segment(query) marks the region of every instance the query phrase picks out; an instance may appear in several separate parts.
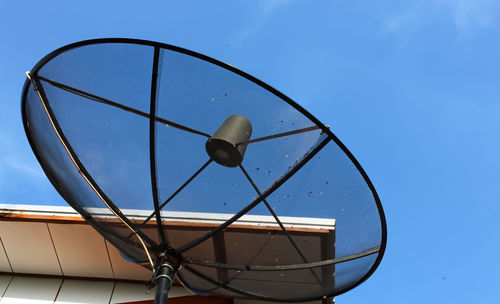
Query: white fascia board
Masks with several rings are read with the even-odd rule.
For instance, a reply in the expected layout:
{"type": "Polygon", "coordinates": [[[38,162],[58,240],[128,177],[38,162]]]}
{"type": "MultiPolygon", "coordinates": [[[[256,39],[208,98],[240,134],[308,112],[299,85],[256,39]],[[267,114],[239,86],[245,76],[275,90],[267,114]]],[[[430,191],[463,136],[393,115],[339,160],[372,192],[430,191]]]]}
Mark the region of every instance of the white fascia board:
{"type": "MultiPolygon", "coordinates": [[[[81,217],[80,214],[71,207],[57,206],[30,205],[10,204],[0,204],[0,213],[53,216],[66,216],[81,217]]],[[[201,223],[208,224],[221,224],[231,218],[234,214],[214,213],[188,212],[171,211],[161,211],[162,219],[167,222],[201,223]]],[[[320,229],[335,230],[335,219],[330,218],[292,217],[284,216],[278,216],[285,227],[290,228],[315,229],[320,229]]],[[[273,216],[257,215],[243,215],[234,223],[240,225],[276,227],[280,227],[279,226],[273,216]]],[[[145,220],[154,210],[125,209],[121,209],[122,213],[132,220],[145,220]]],[[[114,214],[108,208],[86,208],[87,212],[96,217],[103,218],[115,218],[114,214]]]]}

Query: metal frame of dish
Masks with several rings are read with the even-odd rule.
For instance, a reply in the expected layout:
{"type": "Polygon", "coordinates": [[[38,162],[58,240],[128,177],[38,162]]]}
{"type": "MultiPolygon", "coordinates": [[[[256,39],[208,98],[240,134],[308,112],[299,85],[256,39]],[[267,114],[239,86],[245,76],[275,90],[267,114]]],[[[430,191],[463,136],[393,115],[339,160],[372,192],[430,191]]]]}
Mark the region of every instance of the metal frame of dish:
{"type": "MultiPolygon", "coordinates": [[[[172,45],[144,40],[124,38],[105,38],[82,41],[67,45],[52,52],[39,61],[27,75],[28,77],[23,88],[21,107],[23,122],[27,138],[36,157],[50,181],[55,184],[37,150],[30,135],[26,117],[26,98],[30,87],[34,88],[38,94],[47,115],[61,143],[82,176],[114,215],[140,240],[149,260],[149,264],[154,265],[145,243],[152,245],[156,243],[140,231],[139,227],[145,224],[151,217],[156,217],[161,239],[165,240],[163,233],[160,211],[163,206],[179,192],[207,166],[212,162],[211,158],[164,203],[160,206],[157,193],[156,179],[155,148],[151,149],[154,144],[155,121],[159,121],[183,130],[210,138],[210,135],[156,116],[155,110],[156,96],[156,85],[160,49],[166,49],[188,55],[206,61],[237,74],[270,92],[290,105],[313,122],[316,126],[250,140],[249,143],[303,132],[319,128],[326,136],[278,180],[270,187],[261,193],[240,163],[239,167],[259,196],[251,203],[223,223],[219,225],[203,236],[176,249],[172,253],[172,248],[167,248],[164,252],[174,256],[177,261],[184,265],[191,263],[204,263],[200,261],[190,261],[183,258],[182,253],[191,248],[212,237],[218,232],[224,230],[259,203],[264,202],[280,227],[300,254],[300,250],[296,246],[285,228],[265,199],[299,170],[331,140],[337,144],[353,163],[361,175],[371,191],[377,207],[381,225],[381,246],[348,256],[310,263],[304,259],[304,264],[277,266],[257,266],[256,270],[276,270],[309,268],[340,263],[377,253],[377,258],[368,272],[355,283],[332,294],[323,295],[323,298],[332,297],[348,291],[354,288],[371,276],[380,263],[385,252],[387,237],[387,232],[385,215],[377,193],[372,183],[359,163],[341,141],[323,124],[316,118],[295,102],[282,93],[260,80],[230,65],[204,55],[172,45]],[[150,119],[150,144],[151,177],[155,211],[140,225],[129,220],[104,193],[92,178],[74,152],[52,112],[46,98],[41,81],[48,82],[66,91],[146,117],[150,119]],[[145,113],[140,111],[75,88],[70,87],[38,75],[38,71],[49,61],[63,52],[76,48],[88,45],[103,44],[107,43],[118,43],[150,46],[154,48],[154,52],[151,91],[150,113],[145,113]]],[[[101,234],[110,234],[110,231],[104,231],[84,209],[74,204],[70,204],[101,234]]],[[[290,300],[276,299],[229,288],[227,289],[253,299],[281,302],[290,302],[290,300]]],[[[240,265],[212,264],[208,262],[206,266],[233,269],[240,267],[250,270],[249,266],[240,265]]],[[[294,299],[296,301],[310,301],[319,299],[319,297],[294,299]]],[[[222,282],[214,281],[213,283],[223,288],[227,288],[222,282]]],[[[180,275],[179,279],[189,287],[180,275]]]]}

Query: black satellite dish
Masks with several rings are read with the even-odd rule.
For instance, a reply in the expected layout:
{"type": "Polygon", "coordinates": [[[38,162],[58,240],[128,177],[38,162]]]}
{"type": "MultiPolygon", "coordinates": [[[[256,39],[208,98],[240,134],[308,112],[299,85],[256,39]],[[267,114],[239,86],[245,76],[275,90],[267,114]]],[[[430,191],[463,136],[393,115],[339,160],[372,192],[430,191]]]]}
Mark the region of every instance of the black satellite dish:
{"type": "Polygon", "coordinates": [[[381,204],[372,183],[354,157],[326,126],[289,98],[263,82],[229,65],[186,49],[154,42],[129,39],[98,39],[75,43],[61,48],[44,57],[28,74],[22,97],[22,112],[25,131],[32,148],[45,173],[59,193],[100,233],[129,259],[154,271],[151,283],[158,285],[155,303],[165,303],[171,283],[175,276],[188,288],[198,293],[283,302],[309,301],[335,296],[353,288],[368,278],[381,262],[386,243],[386,224],[381,204]]]}

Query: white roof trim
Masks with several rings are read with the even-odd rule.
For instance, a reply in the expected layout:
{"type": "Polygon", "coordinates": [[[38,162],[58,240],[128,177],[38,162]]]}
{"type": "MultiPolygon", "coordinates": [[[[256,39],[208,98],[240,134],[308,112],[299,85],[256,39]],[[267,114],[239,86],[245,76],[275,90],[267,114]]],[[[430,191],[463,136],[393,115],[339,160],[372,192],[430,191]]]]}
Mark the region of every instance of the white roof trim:
{"type": "MultiPolygon", "coordinates": [[[[56,206],[38,205],[0,204],[0,213],[54,216],[68,216],[81,217],[80,214],[71,207],[56,206]]],[[[220,224],[231,218],[234,214],[214,213],[188,212],[170,211],[161,211],[161,216],[164,221],[195,223],[220,224]]],[[[292,217],[278,216],[285,227],[290,228],[322,229],[335,230],[335,219],[303,217],[292,217]]],[[[244,215],[234,223],[241,225],[260,226],[278,226],[277,222],[272,216],[254,215],[244,215]]],[[[145,219],[151,214],[152,210],[122,209],[122,212],[127,215],[130,219],[138,220],[145,219]]],[[[89,208],[87,209],[93,216],[114,218],[115,217],[109,209],[105,208],[89,208]]]]}

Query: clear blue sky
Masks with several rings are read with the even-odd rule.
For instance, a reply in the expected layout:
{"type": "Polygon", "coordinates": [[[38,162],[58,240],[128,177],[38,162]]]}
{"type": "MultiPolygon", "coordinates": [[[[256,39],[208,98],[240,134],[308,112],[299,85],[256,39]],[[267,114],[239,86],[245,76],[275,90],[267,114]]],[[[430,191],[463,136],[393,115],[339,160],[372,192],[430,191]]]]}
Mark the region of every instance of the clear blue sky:
{"type": "Polygon", "coordinates": [[[498,285],[500,236],[497,225],[500,214],[500,140],[500,2],[486,0],[394,1],[286,1],[168,2],[82,1],[78,2],[4,1],[0,3],[0,143],[0,203],[65,204],[46,179],[30,149],[22,128],[20,109],[20,95],[26,71],[49,52],[63,45],[84,39],[106,37],[127,37],[153,40],[185,47],[231,64],[268,83],[298,102],[332,128],[365,168],[380,195],[388,221],[388,247],[380,267],[369,280],[354,290],[337,298],[337,303],[499,303],[498,285]]]}

